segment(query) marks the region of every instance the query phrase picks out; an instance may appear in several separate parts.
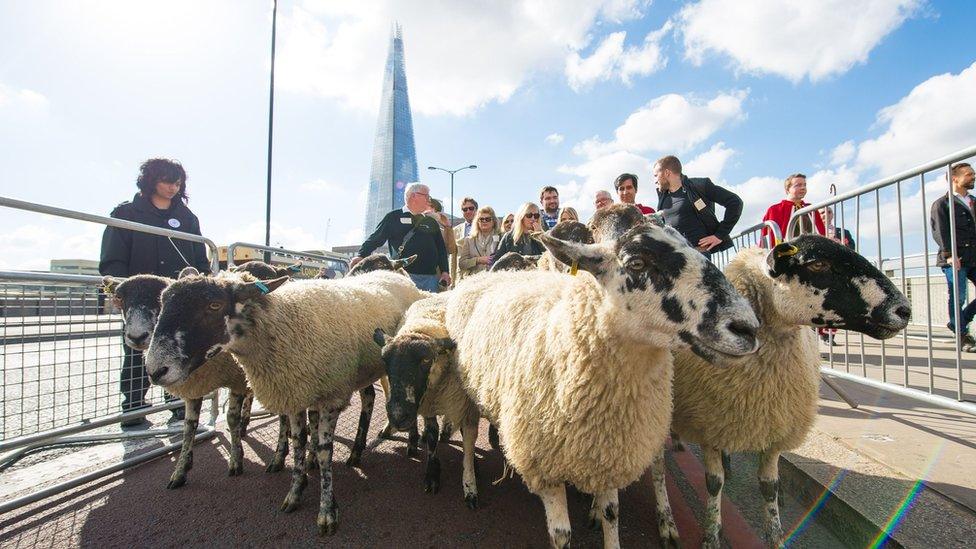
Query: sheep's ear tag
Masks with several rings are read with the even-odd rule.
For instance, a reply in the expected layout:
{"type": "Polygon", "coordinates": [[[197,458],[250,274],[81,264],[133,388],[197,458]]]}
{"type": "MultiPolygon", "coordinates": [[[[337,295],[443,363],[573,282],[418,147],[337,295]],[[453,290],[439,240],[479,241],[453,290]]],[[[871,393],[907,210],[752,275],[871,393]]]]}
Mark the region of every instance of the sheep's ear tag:
{"type": "MultiPolygon", "coordinates": [[[[288,265],[288,270],[294,272],[300,272],[301,270],[301,266],[297,264],[293,264],[289,266],[288,265]]],[[[268,292],[263,292],[266,293],[268,292]]]]}
{"type": "Polygon", "coordinates": [[[270,293],[270,289],[268,287],[264,282],[260,281],[256,281],[254,284],[255,286],[262,294],[266,294],[270,293]]]}
{"type": "Polygon", "coordinates": [[[800,251],[796,246],[791,245],[788,249],[777,251],[774,256],[778,259],[778,258],[787,257],[795,255],[800,251]]]}
{"type": "Polygon", "coordinates": [[[579,263],[578,260],[574,260],[572,264],[569,272],[572,276],[576,276],[578,272],[579,263]]]}

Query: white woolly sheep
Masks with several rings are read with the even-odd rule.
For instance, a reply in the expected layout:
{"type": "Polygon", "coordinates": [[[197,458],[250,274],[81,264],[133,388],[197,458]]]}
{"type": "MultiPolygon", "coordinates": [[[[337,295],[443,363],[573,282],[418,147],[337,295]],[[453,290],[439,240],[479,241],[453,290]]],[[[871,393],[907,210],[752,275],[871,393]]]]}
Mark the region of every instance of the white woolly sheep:
{"type": "Polygon", "coordinates": [[[646,225],[629,232],[616,241],[587,245],[561,241],[543,233],[538,237],[561,263],[579,265],[579,275],[534,271],[477,274],[463,282],[448,297],[445,325],[457,345],[457,370],[467,392],[488,419],[498,427],[505,456],[532,492],[543,500],[551,542],[557,547],[568,546],[571,532],[566,503],[565,482],[595,496],[590,517],[602,523],[605,547],[619,546],[617,526],[618,507],[617,490],[638,479],[652,461],[661,540],[676,544],[678,539],[663,480],[663,448],[671,418],[672,347],[693,345],[711,352],[735,355],[755,352],[758,322],[747,302],[737,294],[719,271],[672,229],[646,225]]]}
{"type": "Polygon", "coordinates": [[[390,424],[401,430],[415,429],[417,415],[425,419],[425,428],[423,438],[427,451],[424,483],[426,491],[435,493],[439,490],[440,462],[436,453],[439,440],[436,415],[443,415],[446,422],[461,428],[464,454],[462,484],[464,500],[471,509],[477,507],[477,484],[474,466],[474,450],[480,416],[477,407],[466,393],[454,369],[453,358],[455,345],[448,335],[444,322],[447,294],[438,294],[414,303],[407,312],[394,337],[387,336],[380,328],[375,331],[374,339],[382,348],[382,354],[391,388],[387,408],[390,424]]]}
{"type": "Polygon", "coordinates": [[[356,437],[348,463],[357,464],[364,447],[375,393],[372,385],[384,372],[383,363],[372,337],[375,327],[394,330],[408,306],[425,295],[407,278],[395,273],[379,271],[356,277],[333,280],[302,280],[284,284],[286,277],[264,282],[246,282],[234,274],[180,279],[164,292],[159,320],[146,359],[146,367],[155,382],[165,386],[181,382],[208,358],[223,350],[232,353],[247,375],[255,395],[270,412],[289,415],[294,466],[291,487],[280,509],[288,513],[297,508],[307,477],[304,463],[307,440],[306,409],[319,411],[317,456],[320,469],[320,504],[317,522],[320,534],[333,534],[338,523],[338,509],[333,492],[331,467],[334,429],[340,412],[348,405],[352,392],[359,390],[363,405],[356,437]]]}
{"type": "Polygon", "coordinates": [[[760,453],[759,488],[765,503],[764,533],[770,545],[778,545],[782,533],[777,504],[779,453],[801,445],[816,419],[821,359],[815,334],[808,326],[842,328],[858,331],[880,339],[891,337],[906,326],[910,316],[909,302],[884,275],[861,256],[846,247],[819,236],[803,236],[769,250],[745,249],[726,267],[726,277],[749,302],[761,321],[759,337],[763,344],[756,354],[730,361],[737,367],[717,370],[710,362],[722,365],[730,362],[718,356],[706,360],[688,351],[675,352],[673,429],[681,439],[699,443],[703,451],[709,497],[704,544],[709,547],[720,547],[720,500],[724,481],[723,452],[755,451],[760,453]]]}

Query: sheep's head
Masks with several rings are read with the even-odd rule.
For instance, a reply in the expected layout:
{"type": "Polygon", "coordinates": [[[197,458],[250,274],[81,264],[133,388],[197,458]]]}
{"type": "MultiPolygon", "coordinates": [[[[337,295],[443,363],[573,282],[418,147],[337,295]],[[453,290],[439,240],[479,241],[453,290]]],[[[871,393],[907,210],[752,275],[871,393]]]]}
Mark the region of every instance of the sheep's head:
{"type": "Polygon", "coordinates": [[[113,302],[122,312],[124,326],[123,331],[123,339],[126,345],[134,349],[142,351],[148,348],[160,310],[160,297],[165,288],[172,283],[173,279],[144,274],[133,276],[121,282],[111,277],[104,277],[103,281],[106,289],[113,295],[113,302]]]}
{"type": "Polygon", "coordinates": [[[617,203],[598,210],[594,213],[589,223],[594,241],[599,242],[616,239],[634,227],[646,222],[645,217],[636,206],[629,204],[617,203]]]}
{"type": "Polygon", "coordinates": [[[375,271],[382,270],[406,273],[403,269],[411,264],[418,258],[414,255],[405,258],[394,260],[383,254],[371,254],[355,265],[346,276],[356,276],[375,271]]]}
{"type": "Polygon", "coordinates": [[[233,267],[229,270],[237,273],[246,272],[261,280],[268,280],[290,274],[289,272],[279,272],[282,270],[262,261],[258,260],[251,260],[233,267]]]}
{"type": "Polygon", "coordinates": [[[884,274],[859,254],[845,246],[818,235],[805,235],[776,246],[765,255],[764,272],[773,280],[772,305],[783,320],[800,325],[854,330],[879,339],[890,338],[906,327],[911,317],[911,309],[909,301],[884,274]]]}
{"type": "Polygon", "coordinates": [[[758,347],[756,335],[759,323],[749,303],[739,295],[718,269],[701,254],[690,247],[685,239],[672,228],[648,224],[641,224],[622,234],[619,239],[588,245],[562,241],[543,233],[538,237],[558,260],[593,275],[607,294],[607,302],[618,320],[614,328],[625,337],[662,347],[687,347],[707,360],[730,356],[738,356],[755,352],[758,347]]]}
{"type": "Polygon", "coordinates": [[[387,413],[391,425],[398,430],[407,430],[415,425],[418,409],[429,384],[436,383],[436,379],[443,371],[456,346],[451,338],[435,338],[420,332],[399,333],[394,337],[390,337],[378,327],[374,333],[374,340],[382,349],[382,356],[391,391],[387,401],[387,413]]]}
{"type": "Polygon", "coordinates": [[[286,276],[263,282],[243,273],[212,277],[196,276],[177,280],[162,293],[162,306],[151,343],[145,357],[145,366],[152,382],[164,386],[181,383],[196,369],[244,334],[257,307],[264,307],[267,303],[266,293],[273,291],[289,280],[286,276]]]}
{"type": "Polygon", "coordinates": [[[493,264],[490,270],[491,272],[504,271],[511,271],[532,270],[537,268],[538,262],[541,256],[537,255],[523,255],[516,252],[507,252],[493,264]]]}

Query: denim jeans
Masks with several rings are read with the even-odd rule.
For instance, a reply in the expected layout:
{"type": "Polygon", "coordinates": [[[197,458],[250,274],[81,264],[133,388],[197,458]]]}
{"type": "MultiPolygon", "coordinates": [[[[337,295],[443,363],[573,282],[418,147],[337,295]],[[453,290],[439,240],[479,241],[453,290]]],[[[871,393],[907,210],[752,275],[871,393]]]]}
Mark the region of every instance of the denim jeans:
{"type": "MultiPolygon", "coordinates": [[[[962,320],[960,331],[963,334],[968,334],[968,327],[976,315],[976,299],[967,304],[968,285],[967,280],[976,284],[976,268],[963,266],[958,272],[959,298],[959,305],[961,310],[962,320]]],[[[942,269],[946,277],[948,285],[948,309],[950,321],[949,326],[952,331],[955,332],[955,309],[953,303],[953,270],[948,266],[944,266],[942,269]]]]}
{"type": "Polygon", "coordinates": [[[424,274],[408,274],[418,289],[425,290],[434,293],[439,292],[438,280],[439,282],[439,276],[435,274],[428,275],[424,274]]]}

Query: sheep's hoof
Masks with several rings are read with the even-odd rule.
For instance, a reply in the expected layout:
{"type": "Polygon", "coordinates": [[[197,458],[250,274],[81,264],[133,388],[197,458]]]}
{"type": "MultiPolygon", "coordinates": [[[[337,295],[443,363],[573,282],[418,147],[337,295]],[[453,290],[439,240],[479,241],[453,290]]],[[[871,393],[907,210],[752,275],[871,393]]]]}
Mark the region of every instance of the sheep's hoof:
{"type": "Polygon", "coordinates": [[[436,494],[439,490],[439,478],[428,475],[424,480],[424,489],[426,493],[436,494]]]}
{"type": "Polygon", "coordinates": [[[318,531],[320,536],[330,536],[335,533],[338,525],[338,507],[334,502],[332,508],[326,513],[320,513],[317,518],[318,531]]]}
{"type": "Polygon", "coordinates": [[[465,504],[468,508],[473,510],[478,508],[478,498],[477,493],[468,493],[464,495],[465,504]]]}
{"type": "Polygon", "coordinates": [[[186,482],[186,476],[184,475],[175,477],[171,478],[171,479],[167,485],[167,489],[177,489],[183,486],[186,482]]]}
{"type": "Polygon", "coordinates": [[[588,528],[593,531],[600,531],[602,528],[602,524],[597,515],[597,511],[595,509],[591,508],[589,512],[589,517],[588,528]]]}
{"type": "Polygon", "coordinates": [[[228,471],[228,476],[239,476],[243,474],[243,463],[237,463],[232,465],[231,465],[228,471]]]}
{"type": "Polygon", "coordinates": [[[273,473],[280,472],[284,467],[284,461],[275,459],[270,463],[268,464],[265,470],[268,473],[273,473]]]}
{"type": "Polygon", "coordinates": [[[493,425],[489,425],[488,438],[490,446],[493,450],[500,450],[500,443],[498,431],[493,425]]]}
{"type": "Polygon", "coordinates": [[[418,447],[416,446],[408,446],[407,449],[407,457],[414,458],[416,458],[420,456],[420,452],[418,447]]]}
{"type": "Polygon", "coordinates": [[[557,529],[551,532],[551,541],[553,547],[561,549],[569,549],[570,547],[571,532],[569,530],[561,529],[557,529]]]}
{"type": "Polygon", "coordinates": [[[393,438],[394,429],[390,423],[387,423],[378,435],[378,438],[383,439],[392,440],[393,438]]]}
{"type": "Polygon", "coordinates": [[[298,497],[292,498],[290,494],[284,501],[280,507],[280,511],[284,513],[290,513],[296,510],[299,506],[299,501],[298,497]]]}
{"type": "Polygon", "coordinates": [[[351,452],[349,457],[346,461],[345,464],[350,467],[359,467],[361,464],[361,455],[357,452],[351,452]]]}

